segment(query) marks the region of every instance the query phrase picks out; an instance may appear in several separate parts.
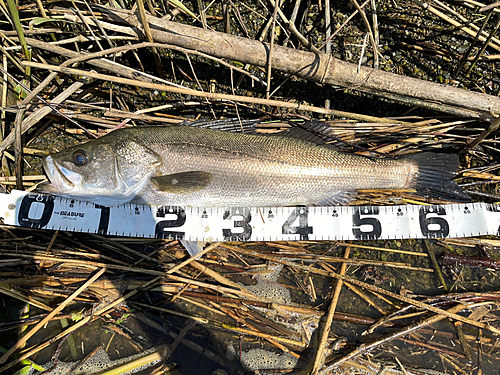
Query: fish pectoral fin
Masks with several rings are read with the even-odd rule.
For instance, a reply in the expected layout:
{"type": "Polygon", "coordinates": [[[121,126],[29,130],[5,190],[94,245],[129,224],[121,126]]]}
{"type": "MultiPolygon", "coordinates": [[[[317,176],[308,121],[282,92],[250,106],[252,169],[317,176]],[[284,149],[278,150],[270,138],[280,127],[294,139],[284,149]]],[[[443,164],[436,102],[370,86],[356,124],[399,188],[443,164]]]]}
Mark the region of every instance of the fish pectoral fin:
{"type": "Polygon", "coordinates": [[[189,171],[154,177],[150,179],[152,186],[159,191],[178,194],[188,193],[201,190],[208,186],[213,176],[211,173],[202,171],[189,171]]]}
{"type": "Polygon", "coordinates": [[[339,191],[341,192],[337,192],[332,196],[330,196],[316,203],[315,206],[326,206],[345,205],[347,204],[354,199],[358,192],[354,191],[339,191]]]}

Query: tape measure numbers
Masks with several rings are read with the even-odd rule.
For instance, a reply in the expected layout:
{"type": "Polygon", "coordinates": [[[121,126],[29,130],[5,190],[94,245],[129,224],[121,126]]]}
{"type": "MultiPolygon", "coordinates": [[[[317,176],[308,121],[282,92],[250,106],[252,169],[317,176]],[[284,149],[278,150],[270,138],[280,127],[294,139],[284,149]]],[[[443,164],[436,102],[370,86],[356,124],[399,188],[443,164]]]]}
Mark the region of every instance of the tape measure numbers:
{"type": "Polygon", "coordinates": [[[321,207],[241,207],[219,208],[152,206],[127,204],[110,207],[65,198],[13,190],[12,194],[0,194],[0,214],[5,224],[31,228],[93,233],[122,236],[186,240],[191,241],[282,241],[305,240],[351,240],[465,237],[499,234],[500,205],[481,203],[436,205],[428,206],[403,205],[395,206],[343,206],[321,207]]]}

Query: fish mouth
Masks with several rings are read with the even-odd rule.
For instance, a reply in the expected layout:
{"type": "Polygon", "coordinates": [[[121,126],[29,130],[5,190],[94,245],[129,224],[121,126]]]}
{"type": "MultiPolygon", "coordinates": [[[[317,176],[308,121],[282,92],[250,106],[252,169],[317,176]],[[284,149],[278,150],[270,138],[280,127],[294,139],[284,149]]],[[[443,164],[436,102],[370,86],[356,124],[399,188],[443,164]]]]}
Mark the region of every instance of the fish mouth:
{"type": "Polygon", "coordinates": [[[82,179],[80,174],[72,171],[57,164],[57,162],[49,155],[44,159],[43,163],[43,167],[49,179],[50,183],[43,183],[39,185],[38,189],[43,192],[50,193],[64,193],[73,190],[76,186],[82,179]]]}

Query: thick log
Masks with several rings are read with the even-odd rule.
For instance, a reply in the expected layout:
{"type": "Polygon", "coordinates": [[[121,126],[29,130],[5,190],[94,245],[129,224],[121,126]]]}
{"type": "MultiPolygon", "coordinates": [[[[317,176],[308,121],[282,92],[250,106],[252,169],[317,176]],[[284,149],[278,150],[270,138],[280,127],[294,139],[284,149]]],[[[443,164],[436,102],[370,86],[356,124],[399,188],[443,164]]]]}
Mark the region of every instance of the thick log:
{"type": "MultiPolygon", "coordinates": [[[[357,65],[337,59],[330,55],[299,50],[275,45],[273,51],[271,61],[273,69],[320,83],[343,87],[390,98],[432,109],[464,116],[481,118],[488,121],[493,119],[493,114],[500,113],[500,98],[482,93],[475,92],[386,72],[362,66],[359,70],[357,65]]],[[[157,42],[172,44],[199,51],[217,57],[262,67],[266,66],[269,49],[268,44],[254,40],[182,24],[148,16],[152,37],[157,42]]],[[[99,6],[99,10],[111,20],[132,26],[139,30],[143,29],[138,14],[131,11],[99,6]]]]}

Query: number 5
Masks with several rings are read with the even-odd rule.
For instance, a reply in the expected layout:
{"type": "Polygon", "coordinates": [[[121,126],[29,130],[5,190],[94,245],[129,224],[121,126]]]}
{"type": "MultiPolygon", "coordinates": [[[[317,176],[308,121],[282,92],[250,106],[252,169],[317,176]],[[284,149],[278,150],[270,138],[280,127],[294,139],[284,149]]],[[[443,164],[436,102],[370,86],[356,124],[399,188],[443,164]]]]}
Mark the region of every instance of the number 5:
{"type": "Polygon", "coordinates": [[[361,215],[378,215],[379,211],[378,207],[355,207],[353,215],[353,227],[352,231],[356,239],[378,239],[382,233],[382,228],[379,219],[366,217],[361,219],[361,215]],[[371,231],[361,230],[363,225],[365,230],[367,226],[371,226],[371,231]]]}

